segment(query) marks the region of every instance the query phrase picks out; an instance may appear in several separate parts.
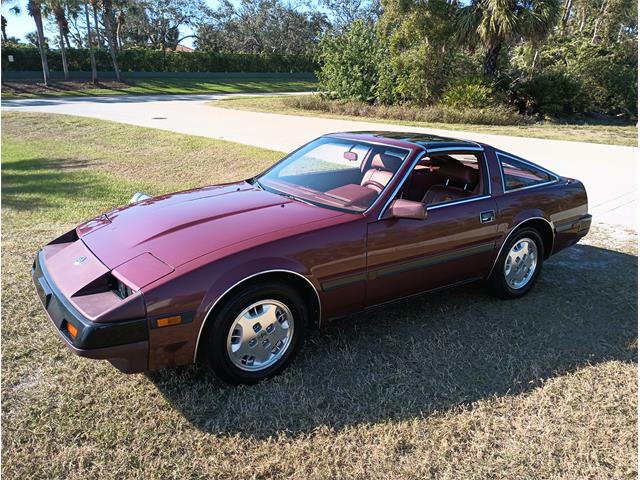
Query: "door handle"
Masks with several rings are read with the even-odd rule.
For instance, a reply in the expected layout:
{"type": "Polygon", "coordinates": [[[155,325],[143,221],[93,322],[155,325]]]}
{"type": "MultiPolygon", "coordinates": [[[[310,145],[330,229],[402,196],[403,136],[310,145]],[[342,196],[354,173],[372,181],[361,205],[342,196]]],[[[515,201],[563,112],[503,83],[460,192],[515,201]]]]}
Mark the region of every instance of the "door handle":
{"type": "Polygon", "coordinates": [[[485,211],[480,213],[480,223],[484,224],[493,222],[495,219],[495,211],[491,210],[487,211],[485,211]]]}

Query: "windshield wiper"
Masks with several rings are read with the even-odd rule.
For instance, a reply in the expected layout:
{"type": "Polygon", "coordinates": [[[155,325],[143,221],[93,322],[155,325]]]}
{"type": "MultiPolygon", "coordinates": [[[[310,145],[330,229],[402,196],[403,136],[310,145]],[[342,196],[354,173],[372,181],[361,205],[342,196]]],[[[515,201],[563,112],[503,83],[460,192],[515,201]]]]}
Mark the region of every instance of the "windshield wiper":
{"type": "Polygon", "coordinates": [[[315,206],[314,204],[301,198],[291,194],[280,191],[277,191],[278,194],[284,196],[293,200],[301,202],[310,205],[315,206]]]}
{"type": "Polygon", "coordinates": [[[255,179],[252,179],[252,184],[256,186],[260,189],[264,191],[265,191],[265,189],[262,185],[257,178],[253,178],[255,179]]]}
{"type": "Polygon", "coordinates": [[[252,179],[252,184],[264,191],[277,194],[288,198],[297,201],[310,205],[315,206],[313,203],[305,200],[292,194],[288,193],[278,190],[269,188],[269,189],[265,188],[256,178],[252,179]]]}

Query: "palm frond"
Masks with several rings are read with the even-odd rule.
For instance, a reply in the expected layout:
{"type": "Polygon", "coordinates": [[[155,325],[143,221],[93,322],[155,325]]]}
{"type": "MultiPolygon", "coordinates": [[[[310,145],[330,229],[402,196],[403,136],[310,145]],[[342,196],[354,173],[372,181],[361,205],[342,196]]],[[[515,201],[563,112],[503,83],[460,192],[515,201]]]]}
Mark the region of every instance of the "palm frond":
{"type": "Polygon", "coordinates": [[[455,22],[457,33],[457,39],[461,44],[474,45],[480,40],[478,33],[478,29],[482,19],[482,11],[476,4],[471,4],[460,9],[456,15],[455,22]]]}
{"type": "Polygon", "coordinates": [[[533,41],[537,41],[543,38],[553,27],[556,24],[561,8],[559,0],[533,0],[528,8],[522,8],[519,13],[518,18],[518,24],[516,30],[517,33],[533,41]]]}

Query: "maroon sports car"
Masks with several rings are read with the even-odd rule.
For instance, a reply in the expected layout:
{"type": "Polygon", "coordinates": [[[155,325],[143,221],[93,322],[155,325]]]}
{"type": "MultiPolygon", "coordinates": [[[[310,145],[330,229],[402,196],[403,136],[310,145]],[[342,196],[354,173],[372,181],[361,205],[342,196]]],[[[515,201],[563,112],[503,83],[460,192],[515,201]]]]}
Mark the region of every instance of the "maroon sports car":
{"type": "Polygon", "coordinates": [[[482,144],[415,133],[365,132],[326,135],[310,142],[254,178],[230,184],[216,185],[152,198],[139,194],[130,205],[103,214],[52,241],[39,251],[32,270],[37,292],[60,337],[75,354],[96,359],[107,359],[121,371],[131,373],[192,363],[200,359],[209,363],[220,378],[230,383],[253,383],[283,370],[300,348],[307,329],[322,327],[334,319],[424,292],[483,279],[502,297],[520,297],[530,290],[541,271],[543,260],[576,242],[588,232],[591,223],[585,189],[579,181],[557,175],[526,160],[482,144]]]}

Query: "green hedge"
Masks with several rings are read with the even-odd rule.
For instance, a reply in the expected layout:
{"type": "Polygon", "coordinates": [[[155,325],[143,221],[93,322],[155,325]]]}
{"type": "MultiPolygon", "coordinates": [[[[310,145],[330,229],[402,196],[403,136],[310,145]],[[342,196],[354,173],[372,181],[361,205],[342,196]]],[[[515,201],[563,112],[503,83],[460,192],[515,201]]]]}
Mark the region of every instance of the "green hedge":
{"type": "MultiPolygon", "coordinates": [[[[311,72],[317,69],[311,56],[270,54],[187,52],[165,52],[139,48],[123,50],[119,53],[119,64],[122,72],[275,72],[280,73],[311,72]]],[[[41,62],[38,49],[34,47],[3,46],[2,51],[2,70],[17,71],[41,70],[41,62]],[[13,55],[14,61],[8,62],[8,55],[13,55]]],[[[70,49],[68,53],[69,67],[70,71],[89,71],[91,67],[88,49],[70,49]]],[[[96,55],[97,69],[106,71],[112,69],[110,56],[107,50],[97,50],[96,55]]],[[[62,71],[61,51],[56,50],[48,50],[47,55],[50,70],[62,71]]]]}

